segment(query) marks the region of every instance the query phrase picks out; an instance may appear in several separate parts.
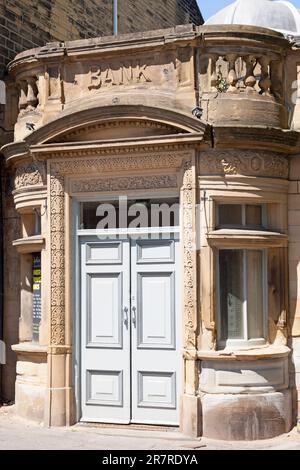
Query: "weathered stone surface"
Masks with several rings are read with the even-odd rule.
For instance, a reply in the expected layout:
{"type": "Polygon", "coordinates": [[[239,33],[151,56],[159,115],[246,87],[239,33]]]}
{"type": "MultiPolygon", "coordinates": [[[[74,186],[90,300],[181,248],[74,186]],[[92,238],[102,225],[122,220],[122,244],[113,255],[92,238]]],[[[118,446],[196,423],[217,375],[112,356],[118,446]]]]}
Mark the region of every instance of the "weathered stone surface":
{"type": "MultiPolygon", "coordinates": [[[[108,36],[113,34],[113,2],[109,0],[102,0],[98,2],[94,0],[76,1],[65,0],[43,1],[34,2],[30,0],[7,0],[0,3],[0,15],[2,20],[0,27],[1,35],[4,39],[4,49],[0,53],[0,67],[13,59],[16,53],[26,49],[30,49],[50,41],[73,40],[83,38],[89,38],[97,36],[108,36]]],[[[168,0],[158,5],[156,0],[144,1],[122,0],[119,4],[119,34],[133,33],[189,23],[202,24],[203,19],[195,1],[178,0],[168,0]]]]}
{"type": "Polygon", "coordinates": [[[291,395],[289,391],[275,393],[251,395],[203,395],[202,400],[203,424],[203,435],[210,438],[228,440],[248,440],[267,439],[289,431],[291,428],[291,395]]]}
{"type": "Polygon", "coordinates": [[[289,384],[288,367],[288,359],[286,355],[284,358],[252,361],[219,361],[221,360],[202,361],[201,365],[200,384],[200,391],[204,393],[227,393],[229,394],[252,393],[282,390],[288,388],[289,384]]]}

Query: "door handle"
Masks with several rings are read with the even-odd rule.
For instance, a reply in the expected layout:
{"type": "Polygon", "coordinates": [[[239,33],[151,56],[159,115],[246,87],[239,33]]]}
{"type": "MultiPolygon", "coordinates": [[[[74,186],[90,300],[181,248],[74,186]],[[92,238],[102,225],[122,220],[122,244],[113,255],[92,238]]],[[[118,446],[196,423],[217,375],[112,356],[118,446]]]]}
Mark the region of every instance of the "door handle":
{"type": "Polygon", "coordinates": [[[136,308],[134,305],[132,308],[132,323],[134,326],[135,328],[136,326],[136,308]]]}
{"type": "Polygon", "coordinates": [[[128,307],[124,307],[123,310],[123,320],[126,327],[128,327],[128,307]]]}

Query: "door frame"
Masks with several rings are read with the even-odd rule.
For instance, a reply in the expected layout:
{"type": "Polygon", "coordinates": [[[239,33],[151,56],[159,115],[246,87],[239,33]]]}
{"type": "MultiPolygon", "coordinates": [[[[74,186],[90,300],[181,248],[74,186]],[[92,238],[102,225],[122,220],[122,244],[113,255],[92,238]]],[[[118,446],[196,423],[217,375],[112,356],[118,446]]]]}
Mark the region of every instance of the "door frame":
{"type": "MultiPolygon", "coordinates": [[[[72,336],[74,348],[74,353],[72,357],[72,367],[74,376],[75,405],[76,407],[76,422],[80,422],[82,415],[81,400],[82,402],[81,389],[81,320],[80,316],[81,306],[81,265],[80,242],[80,237],[93,236],[101,234],[101,231],[95,229],[91,230],[87,229],[78,229],[80,213],[79,210],[81,202],[90,202],[100,200],[117,200],[120,194],[108,194],[95,193],[91,196],[87,197],[79,197],[73,196],[71,199],[71,230],[73,240],[71,245],[72,259],[72,264],[75,269],[75,275],[71,287],[74,300],[73,309],[73,327],[72,336]]],[[[142,230],[138,229],[114,230],[116,231],[105,232],[107,235],[116,234],[132,235],[152,232],[153,233],[179,233],[179,254],[180,252],[179,266],[182,266],[181,258],[182,254],[181,245],[181,221],[180,225],[175,227],[167,227],[159,229],[142,230]]],[[[169,192],[156,192],[155,194],[149,191],[143,192],[139,190],[137,191],[128,191],[126,195],[128,198],[143,199],[148,198],[160,200],[164,198],[178,197],[180,202],[180,193],[175,191],[169,192]]],[[[178,353],[181,364],[181,383],[178,383],[178,397],[179,401],[184,385],[184,377],[182,364],[183,360],[180,354],[183,345],[182,342],[183,331],[179,336],[178,353]]],[[[182,324],[182,300],[180,300],[179,311],[179,323],[182,324]]],[[[178,402],[179,410],[180,415],[180,407],[178,402]]]]}

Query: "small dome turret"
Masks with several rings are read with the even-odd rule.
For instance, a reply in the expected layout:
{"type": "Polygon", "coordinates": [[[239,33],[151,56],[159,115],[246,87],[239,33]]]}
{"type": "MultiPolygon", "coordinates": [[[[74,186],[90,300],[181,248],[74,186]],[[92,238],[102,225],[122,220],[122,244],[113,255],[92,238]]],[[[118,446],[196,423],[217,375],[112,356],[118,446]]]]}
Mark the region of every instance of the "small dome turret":
{"type": "Polygon", "coordinates": [[[284,34],[290,34],[295,36],[300,35],[300,13],[292,3],[284,0],[237,0],[220,11],[206,21],[205,25],[220,25],[229,24],[248,25],[269,28],[280,32],[284,34]]]}

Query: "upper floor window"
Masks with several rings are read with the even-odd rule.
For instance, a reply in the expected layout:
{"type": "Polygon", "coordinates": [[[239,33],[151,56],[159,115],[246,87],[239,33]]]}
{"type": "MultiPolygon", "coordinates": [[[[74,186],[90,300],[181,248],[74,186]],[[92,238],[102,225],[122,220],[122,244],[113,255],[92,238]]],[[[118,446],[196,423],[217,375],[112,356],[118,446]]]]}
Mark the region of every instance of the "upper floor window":
{"type": "Polygon", "coordinates": [[[259,204],[218,204],[217,221],[217,228],[235,228],[262,229],[266,228],[266,210],[265,205],[259,204]]]}

